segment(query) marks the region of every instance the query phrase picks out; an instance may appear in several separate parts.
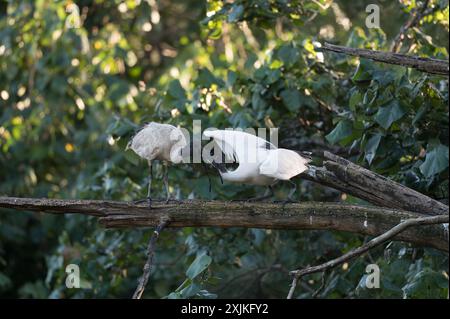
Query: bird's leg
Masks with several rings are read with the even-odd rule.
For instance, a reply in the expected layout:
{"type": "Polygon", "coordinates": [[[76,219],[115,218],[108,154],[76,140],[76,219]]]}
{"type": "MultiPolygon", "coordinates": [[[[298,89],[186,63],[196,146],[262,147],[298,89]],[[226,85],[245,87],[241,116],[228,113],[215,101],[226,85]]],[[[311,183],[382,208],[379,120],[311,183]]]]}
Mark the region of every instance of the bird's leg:
{"type": "Polygon", "coordinates": [[[221,182],[222,186],[223,185],[223,181],[222,177],[221,172],[226,170],[222,164],[222,166],[218,163],[217,163],[213,160],[211,163],[212,166],[218,171],[221,182]]]}
{"type": "Polygon", "coordinates": [[[287,199],[283,201],[283,208],[284,210],[284,206],[288,203],[292,203],[295,202],[293,196],[295,193],[297,189],[297,184],[289,180],[288,181],[292,186],[292,187],[288,195],[287,199]]]}
{"type": "Polygon", "coordinates": [[[165,203],[167,204],[171,201],[173,201],[179,203],[180,203],[180,201],[175,199],[171,199],[169,187],[169,183],[168,168],[168,163],[164,162],[163,165],[163,180],[166,193],[166,199],[165,203]]]}
{"type": "Polygon", "coordinates": [[[204,169],[208,179],[209,185],[209,193],[211,193],[212,189],[211,179],[209,173],[208,174],[208,169],[205,163],[203,161],[202,163],[203,169],[204,169]]]}
{"type": "Polygon", "coordinates": [[[264,194],[265,195],[250,198],[246,199],[232,199],[231,202],[255,202],[264,200],[270,198],[274,196],[274,192],[273,187],[272,185],[269,185],[266,190],[264,194]]]}
{"type": "Polygon", "coordinates": [[[170,200],[169,184],[168,177],[168,167],[167,163],[163,163],[163,172],[164,176],[163,178],[166,194],[166,204],[168,204],[170,200]]]}
{"type": "Polygon", "coordinates": [[[294,195],[297,190],[297,184],[289,180],[289,183],[293,186],[288,196],[288,199],[292,201],[295,201],[292,196],[294,195]]]}
{"type": "Polygon", "coordinates": [[[257,197],[252,198],[245,200],[248,202],[255,202],[264,200],[270,198],[274,196],[274,191],[272,185],[269,185],[266,190],[264,194],[264,195],[257,197]]]}
{"type": "Polygon", "coordinates": [[[150,209],[152,205],[151,192],[151,188],[152,180],[153,176],[152,161],[149,160],[148,162],[149,170],[149,175],[148,186],[147,197],[146,199],[134,201],[134,204],[138,204],[146,201],[148,204],[148,205],[150,209]]]}
{"type": "Polygon", "coordinates": [[[148,162],[149,168],[149,177],[148,186],[147,199],[149,208],[151,208],[152,202],[151,195],[151,191],[153,175],[153,162],[149,160],[148,162]]]}

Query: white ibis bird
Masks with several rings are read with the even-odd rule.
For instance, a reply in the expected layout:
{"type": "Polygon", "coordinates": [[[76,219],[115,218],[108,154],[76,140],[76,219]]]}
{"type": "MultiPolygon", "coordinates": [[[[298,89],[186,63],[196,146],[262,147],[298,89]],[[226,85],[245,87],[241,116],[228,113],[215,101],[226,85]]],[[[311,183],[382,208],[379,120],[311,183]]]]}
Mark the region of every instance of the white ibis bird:
{"type": "Polygon", "coordinates": [[[182,149],[188,144],[185,137],[181,130],[172,125],[150,122],[140,129],[132,138],[125,149],[132,149],[138,156],[147,160],[149,167],[149,178],[147,199],[150,207],[152,202],[151,195],[151,190],[153,175],[152,165],[154,160],[162,161],[164,170],[164,175],[163,179],[167,197],[166,199],[166,203],[169,201],[170,197],[168,181],[168,164],[171,163],[177,164],[181,163],[183,159],[182,154],[182,149]]]}
{"type": "Polygon", "coordinates": [[[204,136],[212,138],[223,154],[226,161],[234,161],[240,165],[234,170],[229,170],[222,164],[218,163],[213,160],[211,164],[218,170],[223,180],[231,182],[255,185],[268,186],[268,192],[263,196],[254,199],[262,199],[267,198],[273,195],[273,190],[272,186],[279,181],[288,181],[293,187],[288,196],[288,201],[293,201],[292,197],[296,190],[296,184],[289,180],[308,169],[307,163],[311,160],[301,156],[297,152],[286,149],[278,148],[264,139],[251,134],[240,131],[222,130],[215,130],[213,131],[205,131],[204,136]]]}

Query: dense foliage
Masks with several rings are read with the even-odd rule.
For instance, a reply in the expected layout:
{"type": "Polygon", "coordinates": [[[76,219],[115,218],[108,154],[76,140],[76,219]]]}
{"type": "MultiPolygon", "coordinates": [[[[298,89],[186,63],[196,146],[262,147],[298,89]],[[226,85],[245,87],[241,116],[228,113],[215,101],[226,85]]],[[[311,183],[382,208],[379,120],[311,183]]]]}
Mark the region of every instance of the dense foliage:
{"type": "MultiPolygon", "coordinates": [[[[124,148],[129,138],[141,124],[153,120],[192,128],[192,120],[202,120],[202,127],[280,127],[280,141],[314,141],[311,146],[338,145],[344,156],[375,171],[448,204],[449,119],[448,108],[448,79],[404,68],[321,51],[319,43],[325,41],[357,48],[389,50],[402,25],[425,3],[432,9],[417,25],[407,30],[399,52],[448,60],[449,6],[445,0],[417,1],[411,0],[389,1],[274,0],[228,1],[85,0],[71,1],[20,0],[0,2],[0,196],[13,196],[131,200],[143,198],[146,192],[146,164],[124,148]],[[377,3],[381,11],[381,28],[366,28],[366,7],[369,3],[377,3]]],[[[353,234],[323,231],[282,231],[251,229],[185,229],[164,231],[158,244],[156,267],[144,296],[149,298],[286,297],[289,283],[288,270],[325,261],[363,243],[367,238],[353,234]]],[[[105,230],[99,227],[95,219],[81,216],[53,216],[45,214],[0,212],[0,297],[130,297],[140,275],[150,234],[148,230],[105,230]],[[66,289],[65,284],[65,264],[80,264],[83,289],[66,289]]],[[[325,275],[320,298],[442,298],[448,296],[448,256],[435,250],[393,242],[364,257],[335,269],[325,275]],[[381,289],[366,289],[364,285],[365,266],[376,262],[382,270],[381,289]]],[[[215,179],[210,194],[206,176],[191,166],[181,165],[170,170],[171,192],[179,198],[203,198],[220,199],[245,198],[263,190],[258,188],[224,184],[215,179]]],[[[299,186],[298,200],[362,202],[357,199],[306,181],[296,180],[299,186]]],[[[297,297],[309,298],[322,284],[321,274],[304,278],[297,297]]],[[[277,190],[277,197],[286,196],[286,189],[281,185],[277,190]]],[[[155,183],[156,191],[163,195],[162,183],[155,183]]]]}

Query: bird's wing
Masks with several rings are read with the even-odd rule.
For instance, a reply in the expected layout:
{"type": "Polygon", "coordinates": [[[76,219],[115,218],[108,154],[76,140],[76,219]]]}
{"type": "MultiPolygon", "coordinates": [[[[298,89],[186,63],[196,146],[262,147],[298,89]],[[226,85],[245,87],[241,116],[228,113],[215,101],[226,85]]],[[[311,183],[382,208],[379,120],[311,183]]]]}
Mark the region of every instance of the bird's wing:
{"type": "Polygon", "coordinates": [[[207,137],[212,137],[216,142],[219,147],[224,154],[227,160],[235,160],[239,163],[256,161],[256,157],[258,156],[258,149],[266,150],[267,148],[272,149],[276,149],[276,146],[266,140],[255,135],[240,131],[230,130],[216,130],[212,131],[205,131],[204,134],[207,137]]]}
{"type": "Polygon", "coordinates": [[[267,176],[282,180],[288,180],[293,177],[307,170],[308,168],[307,164],[311,161],[303,157],[294,151],[285,149],[277,149],[275,150],[269,150],[268,153],[269,153],[265,161],[261,164],[259,169],[261,174],[267,176]]]}
{"type": "Polygon", "coordinates": [[[234,150],[232,141],[230,141],[227,137],[226,131],[222,130],[215,130],[213,131],[207,131],[203,132],[204,136],[213,138],[215,144],[219,147],[221,151],[224,155],[226,160],[229,161],[234,161],[237,157],[234,150]]]}

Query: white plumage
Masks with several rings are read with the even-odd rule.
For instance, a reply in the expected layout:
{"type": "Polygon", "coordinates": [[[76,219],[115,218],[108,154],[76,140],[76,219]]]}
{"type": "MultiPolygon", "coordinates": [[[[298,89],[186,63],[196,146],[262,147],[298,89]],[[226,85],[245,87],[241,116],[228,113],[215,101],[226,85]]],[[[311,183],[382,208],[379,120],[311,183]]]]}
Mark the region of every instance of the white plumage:
{"type": "MultiPolygon", "coordinates": [[[[219,172],[224,180],[231,182],[265,186],[271,186],[279,180],[289,181],[293,177],[307,170],[307,163],[310,161],[292,150],[277,148],[266,140],[251,134],[239,131],[223,130],[215,130],[213,131],[205,131],[204,136],[212,138],[224,155],[226,160],[235,160],[239,165],[235,170],[231,171],[220,167],[219,172]]],[[[215,163],[211,163],[219,167],[215,163]]]]}
{"type": "Polygon", "coordinates": [[[164,183],[167,195],[167,202],[170,197],[168,183],[168,175],[167,164],[172,163],[176,164],[181,163],[183,159],[182,152],[183,148],[187,146],[186,140],[182,131],[174,126],[167,124],[163,124],[151,122],[138,131],[138,132],[129,142],[126,149],[131,149],[139,156],[147,160],[150,170],[147,201],[151,207],[151,193],[152,171],[152,164],[154,160],[159,160],[163,162],[165,171],[164,176],[164,183]]]}
{"type": "Polygon", "coordinates": [[[291,150],[285,149],[276,149],[268,151],[268,155],[266,159],[262,162],[259,168],[261,174],[281,180],[288,180],[300,174],[308,169],[307,164],[309,161],[309,159],[304,158],[297,153],[291,150]]]}
{"type": "Polygon", "coordinates": [[[163,124],[152,122],[143,127],[131,140],[126,147],[131,149],[139,156],[149,161],[158,160],[179,164],[182,160],[182,156],[181,151],[187,144],[186,140],[181,130],[170,124],[163,124]]]}

